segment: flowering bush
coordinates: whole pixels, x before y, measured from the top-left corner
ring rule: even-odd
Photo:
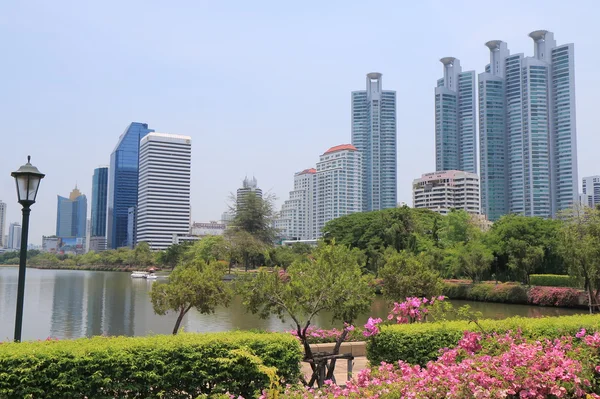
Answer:
[[[321,329],[314,326],[310,326],[307,330],[307,339],[309,344],[324,343],[334,343],[342,335],[343,329],[342,330],[334,328],[330,329]],[[353,326],[346,326],[345,329],[349,331],[344,341],[347,342],[356,342],[364,340],[364,338],[361,333],[363,331],[357,329]],[[287,332],[298,338],[298,334],[296,330],[291,330]]]
[[[577,289],[571,288],[552,287],[534,286],[528,292],[528,302],[536,305],[547,306],[555,306],[570,307],[577,306],[579,302],[579,297],[580,293]]]
[[[283,399],[346,398],[394,399],[401,398],[448,398],[452,399],[475,398],[600,398],[596,381],[597,372],[596,362],[600,340],[600,334],[588,335],[582,330],[576,339],[569,337],[553,340],[527,341],[518,334],[490,335],[484,337],[480,333],[466,332],[455,348],[443,350],[440,357],[423,367],[410,365],[401,361],[397,365],[382,363],[378,368],[361,370],[356,380],[347,383],[345,387],[338,386],[330,382],[326,387],[320,390],[293,387],[289,387],[279,397]],[[267,394],[263,394],[262,399],[270,398]]]

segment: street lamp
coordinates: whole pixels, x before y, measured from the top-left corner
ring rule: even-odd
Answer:
[[[17,189],[18,201],[22,206],[22,227],[19,269],[16,316],[14,338],[14,342],[21,342],[21,337],[25,281],[26,262],[28,239],[28,227],[29,223],[30,207],[35,201],[40,182],[45,175],[39,172],[37,168],[30,163],[30,156],[28,156],[28,162],[20,167],[17,171],[11,173],[11,176],[15,178]]]

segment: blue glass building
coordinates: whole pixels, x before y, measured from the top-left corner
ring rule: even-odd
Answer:
[[[107,206],[108,190],[108,167],[99,167],[94,170],[92,186],[91,222],[91,230],[90,235],[93,237],[106,237]]]
[[[114,249],[130,245],[127,235],[128,209],[137,205],[138,193],[138,164],[140,140],[154,130],[148,129],[148,125],[144,123],[132,122],[120,137],[117,145],[111,155],[110,161],[107,218],[107,248]]]
[[[57,208],[57,220],[56,235],[65,241],[79,238],[82,239],[86,237],[87,198],[76,188],[71,193],[68,199],[58,195]]]

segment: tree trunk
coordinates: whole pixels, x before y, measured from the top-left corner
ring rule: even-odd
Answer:
[[[189,307],[186,309],[182,307],[180,311],[173,330],[172,334],[175,335],[176,335],[179,329],[183,318],[187,312],[192,307]]]
[[[342,343],[345,339],[348,333],[348,329],[344,328],[343,332],[337,340],[333,352],[334,356],[335,355],[339,354],[339,351]],[[331,359],[329,368],[327,374],[326,379],[330,381],[333,377],[336,364],[336,359],[334,358],[335,359]]]

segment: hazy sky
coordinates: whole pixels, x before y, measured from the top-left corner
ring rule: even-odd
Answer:
[[[290,1],[113,0],[91,1],[4,0],[0,2],[0,199],[8,203],[8,222],[21,221],[11,172],[32,156],[32,163],[46,174],[31,214],[30,242],[41,244],[41,236],[55,234],[57,195],[67,196],[76,184],[87,195],[89,212],[93,168],[107,164],[119,136],[131,121],[145,122],[158,132],[191,135],[193,140],[192,205],[194,221],[216,220],[226,208],[227,195],[238,187],[245,175],[256,175],[260,188],[274,192],[282,203],[293,186],[293,173],[315,165],[319,155],[333,145],[350,142],[350,91],[365,88],[365,74],[374,71],[383,73],[383,89],[398,91],[398,200],[411,204],[411,180],[434,169],[434,86],[442,73],[441,56],[459,57],[464,70],[482,72],[490,57],[484,42],[494,39],[505,40],[512,53],[534,54],[529,32],[540,29],[553,31],[558,44],[575,43],[579,177],[600,173],[599,102],[600,83],[597,20],[600,10],[599,0],[505,1],[501,2],[467,1]]]

